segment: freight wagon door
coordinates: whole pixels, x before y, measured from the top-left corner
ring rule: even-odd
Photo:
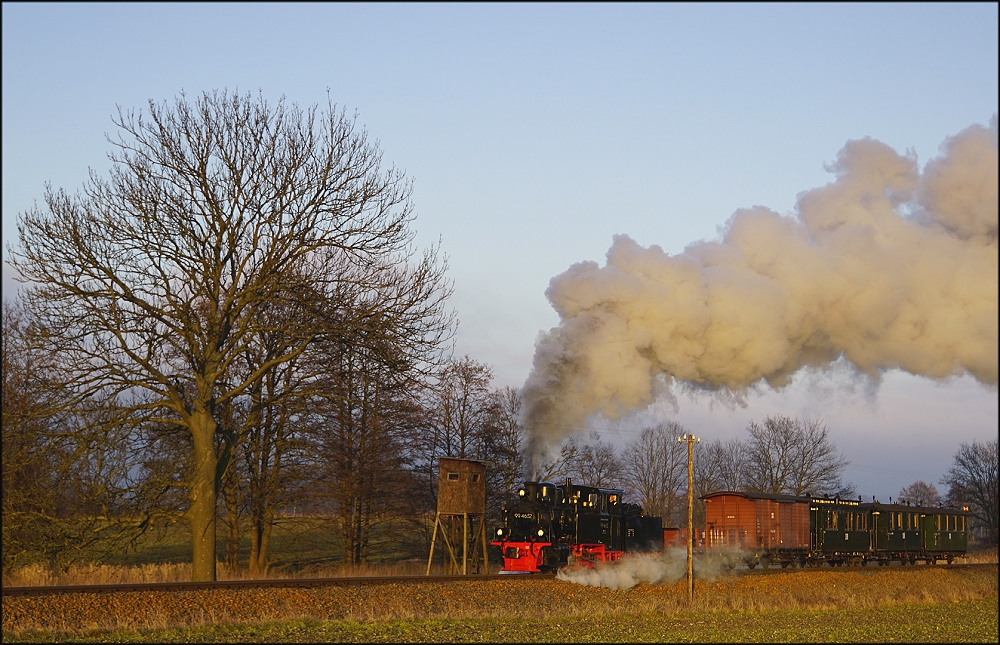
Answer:
[[[778,525],[779,535],[779,548],[792,549],[790,548],[800,549],[809,547],[809,528],[808,505],[803,503],[791,502],[780,502],[778,506],[780,520]]]

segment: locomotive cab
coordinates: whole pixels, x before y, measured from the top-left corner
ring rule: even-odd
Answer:
[[[518,499],[509,509],[505,509],[503,523],[495,532],[496,540],[490,544],[498,547],[504,560],[504,567],[501,573],[529,573],[553,571],[568,562],[569,548],[564,544],[560,544],[559,539],[562,533],[562,517],[563,489],[550,482],[532,482],[528,481],[518,491]]]

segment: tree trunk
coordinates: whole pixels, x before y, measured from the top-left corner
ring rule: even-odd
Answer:
[[[267,560],[269,547],[269,541],[273,525],[273,512],[267,511],[263,517],[254,519],[251,534],[251,549],[249,567],[251,573],[264,576],[267,572],[268,564]]]
[[[223,493],[228,516],[229,530],[226,544],[227,560],[227,566],[233,576],[239,571],[239,544],[240,540],[238,496],[238,481],[235,469],[235,463],[231,462],[230,467],[226,472]]]
[[[193,454],[194,466],[191,480],[188,487],[189,507],[186,515],[191,529],[192,545],[192,580],[196,582],[205,581],[213,581],[217,579],[216,561],[216,514],[217,458],[214,443],[216,424],[210,412],[203,408],[197,410],[192,414],[190,425],[193,441]]]
[[[354,501],[352,528],[353,551],[352,558],[353,564],[358,565],[363,564],[362,555],[361,531],[362,521],[362,502],[360,496],[355,496]]]

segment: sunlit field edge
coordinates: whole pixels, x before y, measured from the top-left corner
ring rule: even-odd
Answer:
[[[51,642],[71,640],[79,642],[512,642],[997,642],[998,616],[996,597],[972,601],[870,608],[717,612],[684,612],[677,614],[606,615],[583,618],[518,619],[510,620],[494,618],[367,622],[306,620],[269,621],[257,624],[219,625],[167,629],[66,632],[34,632],[18,634],[18,640],[29,642]]]

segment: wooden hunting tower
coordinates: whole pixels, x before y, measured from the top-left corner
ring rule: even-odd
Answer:
[[[445,573],[467,575],[470,563],[476,567],[476,573],[488,573],[485,527],[485,493],[486,465],[479,461],[446,457],[440,457],[439,465],[438,502],[427,568],[429,576],[439,529],[449,557],[445,561]],[[474,541],[469,549],[470,532]],[[482,556],[482,567],[477,556],[480,552]]]

